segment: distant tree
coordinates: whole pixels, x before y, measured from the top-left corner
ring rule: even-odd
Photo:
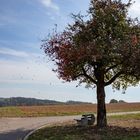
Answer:
[[[118,103],[127,103],[123,100],[119,100]]]
[[[131,0],[124,4],[121,0],[91,0],[90,5],[88,12],[88,17],[79,14],[77,15],[73,15],[74,23],[70,25],[61,33],[54,32],[51,36],[47,39],[43,41],[42,47],[47,56],[49,56],[56,64],[58,68],[54,71],[58,73],[58,77],[66,81],[71,82],[69,81],[79,80],[79,83],[86,83],[87,87],[96,87],[97,91],[97,126],[101,128],[107,125],[106,113],[105,98],[105,87],[111,84],[115,88],[119,90],[121,88],[125,90],[129,85],[135,86],[140,80],[140,25],[138,19],[131,19],[128,15],[128,9],[131,5]]]
[[[110,103],[118,103],[118,101],[114,99],[112,99],[111,98]]]

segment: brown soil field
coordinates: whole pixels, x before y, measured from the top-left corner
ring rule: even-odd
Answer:
[[[78,105],[57,105],[41,106],[33,106],[29,107],[25,106],[23,107],[19,107],[22,111],[29,112],[38,112],[47,113],[48,111],[49,115],[51,113],[56,113],[57,111],[58,115],[60,113],[65,113],[63,114],[68,113],[68,114],[71,113],[77,113],[75,114],[83,113],[92,112],[96,113],[96,109],[97,105],[95,104],[82,104]],[[106,105],[107,109],[107,112],[119,112],[136,111],[140,111],[140,103],[115,103],[113,104],[108,104]]]
[[[28,106],[10,107],[0,107],[0,117],[30,117],[35,116],[33,117],[40,116],[47,116],[70,115],[75,115],[87,113],[96,113],[96,109],[97,105],[95,104],[80,104],[78,105],[56,105],[38,106]],[[140,111],[140,103],[117,103],[115,104],[108,104],[106,105],[107,109],[107,112],[123,112],[136,111]]]

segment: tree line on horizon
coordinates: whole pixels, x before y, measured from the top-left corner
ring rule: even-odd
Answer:
[[[43,99],[45,100],[41,99],[32,98],[16,97],[13,97],[9,98],[0,98],[0,107],[11,106],[32,106],[47,105],[57,105],[68,104],[66,105],[73,104],[92,104],[87,102],[73,101],[62,102],[58,101],[52,100]]]

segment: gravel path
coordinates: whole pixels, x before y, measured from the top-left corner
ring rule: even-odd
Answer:
[[[22,118],[0,118],[0,140],[23,140],[21,139],[31,131],[37,128],[47,124],[53,124],[57,123],[66,122],[75,119],[80,118],[80,116],[63,116],[59,117],[38,117]],[[109,115],[114,115],[131,114],[140,113],[140,111],[135,111],[133,112],[126,112],[112,113],[107,114]]]
[[[26,118],[0,118],[0,140],[22,140],[23,137],[31,131],[46,124],[52,124],[64,122],[72,120],[76,118],[78,118],[78,116],[62,116],[60,117],[40,117],[32,118],[34,117]]]

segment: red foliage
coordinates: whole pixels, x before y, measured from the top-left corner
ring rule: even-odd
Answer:
[[[136,35],[134,35],[136,34],[132,35],[132,45],[135,46],[138,44],[138,39]]]

